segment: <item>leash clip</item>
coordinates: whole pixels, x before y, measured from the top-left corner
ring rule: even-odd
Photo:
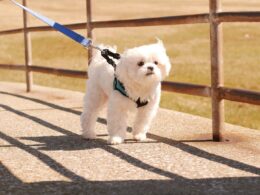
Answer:
[[[107,62],[108,63],[114,67],[114,71],[116,68],[116,64],[113,59],[118,59],[116,60],[120,59],[120,55],[119,53],[115,53],[111,51],[108,49],[101,49],[100,47],[93,45],[92,46],[92,41],[87,48],[91,48],[99,50],[101,52],[101,56],[104,57]]]
[[[118,60],[119,58],[120,60],[120,54],[112,52],[108,49],[104,49],[102,50],[101,51],[101,56],[105,58],[107,62],[108,63],[113,66],[114,70],[116,69],[116,64],[114,60],[113,59],[113,58]]]

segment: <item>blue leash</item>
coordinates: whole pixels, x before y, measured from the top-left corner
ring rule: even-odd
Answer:
[[[45,23],[58,31],[62,33],[71,39],[82,45],[86,48],[90,48],[90,47],[98,50],[101,51],[101,55],[106,59],[106,61],[114,67],[115,70],[116,66],[116,65],[113,59],[112,58],[116,59],[120,59],[120,54],[111,52],[110,50],[106,49],[102,49],[98,47],[93,45],[91,40],[87,38],[86,38],[79,34],[54,21],[53,20],[46,17],[20,4],[13,0],[11,0],[12,2],[21,8],[28,12],[32,15]]]

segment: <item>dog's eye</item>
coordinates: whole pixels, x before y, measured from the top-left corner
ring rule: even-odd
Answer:
[[[157,65],[158,65],[158,61],[154,61],[154,64]]]
[[[144,61],[140,61],[139,63],[138,61],[138,66],[143,66],[144,65]]]

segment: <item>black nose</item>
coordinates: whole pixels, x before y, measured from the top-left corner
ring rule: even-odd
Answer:
[[[148,70],[153,71],[154,68],[151,66],[147,67]]]

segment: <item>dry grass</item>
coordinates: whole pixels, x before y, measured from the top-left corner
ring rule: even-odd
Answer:
[[[210,85],[209,35],[209,28],[207,24],[199,25],[170,26],[158,27],[130,28],[98,29],[94,31],[96,41],[101,43],[108,44],[117,45],[120,52],[127,48],[142,44],[153,42],[157,36],[164,41],[173,66],[172,72],[168,80]],[[260,74],[259,70],[260,56],[260,28],[259,24],[226,24],[223,26],[224,34],[224,62],[225,86],[255,90],[260,90]],[[102,20],[145,17],[188,14],[194,13],[207,12],[208,8],[208,1],[202,0],[170,0],[124,1],[114,0],[104,1],[96,0],[93,4],[93,12],[95,20]],[[86,57],[86,51],[80,46],[56,32],[32,33],[33,53],[33,64],[82,70],[86,69],[87,58]],[[85,21],[85,1],[81,0],[72,2],[68,0],[57,0],[49,2],[45,5],[43,0],[29,1],[29,6],[62,23],[81,22]],[[210,99],[172,93],[164,93],[162,97],[161,106],[176,110],[208,117],[211,117]],[[225,108],[227,122],[233,123],[253,128],[260,129],[260,107],[245,104],[226,102]],[[24,63],[22,35],[11,35],[7,36],[0,36],[0,63],[19,64]],[[38,84],[83,91],[85,88],[83,80],[58,77],[40,74],[34,74],[34,82]],[[0,13],[1,23],[0,30],[18,27],[21,26],[21,15],[18,9],[12,5],[9,1],[2,1],[0,4]],[[243,10],[247,11],[260,9],[260,2],[257,0],[246,1],[238,0],[235,4],[230,0],[224,1],[223,9],[235,11]],[[12,72],[0,70],[0,80],[24,81],[24,73]],[[42,25],[42,23],[30,17],[30,25]],[[81,34],[87,34],[82,29]]]

